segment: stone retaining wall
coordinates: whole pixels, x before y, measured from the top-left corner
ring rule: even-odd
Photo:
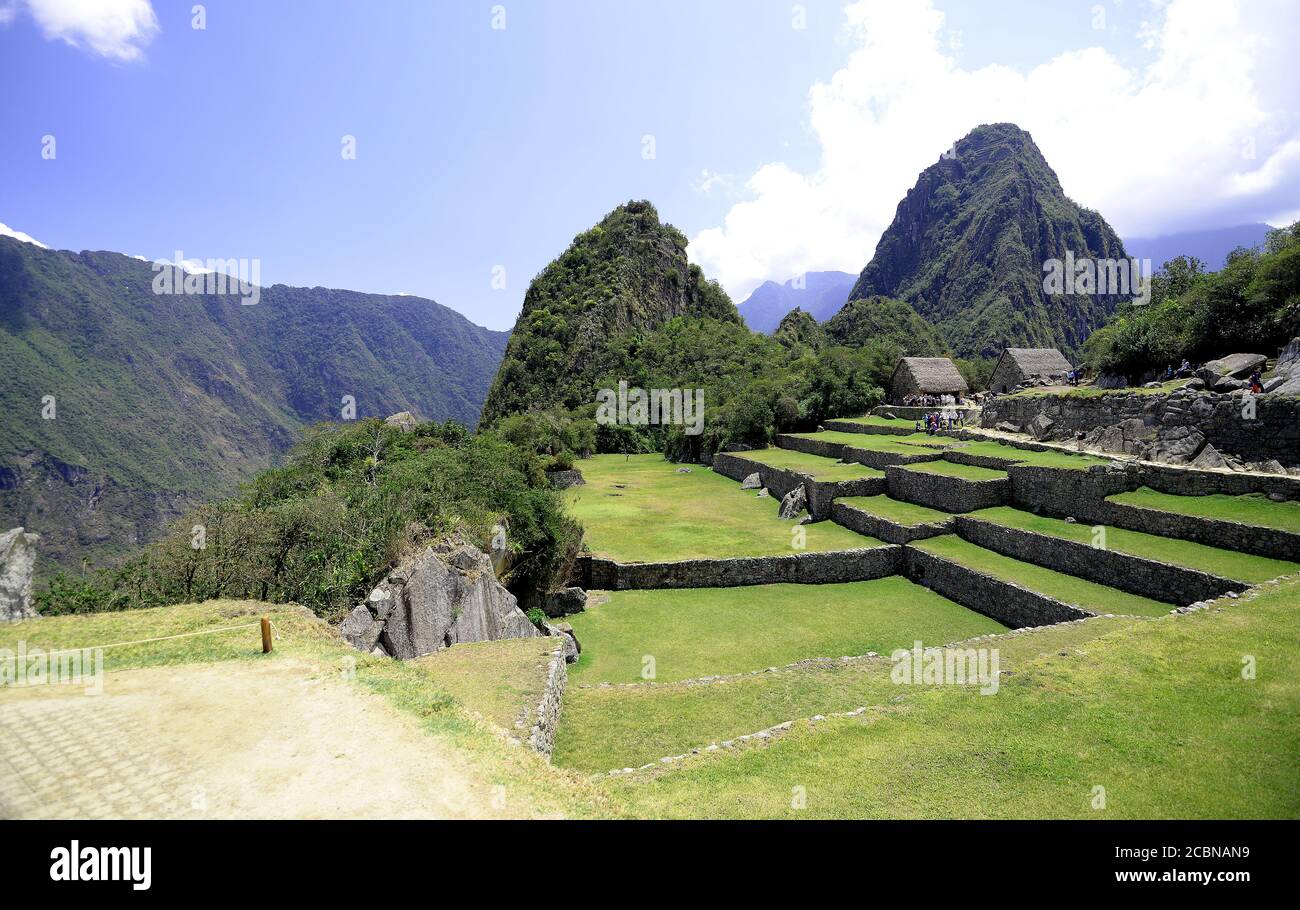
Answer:
[[[1039,626],[1080,619],[1095,615],[1079,608],[909,546],[904,549],[906,573],[910,579],[966,607],[996,620],[1011,628]]]
[[[862,534],[880,539],[890,543],[902,545],[913,541],[951,532],[953,523],[951,518],[939,523],[929,523],[913,526],[905,525],[893,522],[842,502],[835,502],[832,508],[831,518],[838,524]]]
[[[942,459],[955,463],[998,470],[1005,470],[1011,465],[1015,463],[1014,456],[1009,455],[1005,458],[973,454],[964,452],[959,449],[947,450],[943,453]]]
[[[800,485],[805,487],[808,511],[817,521],[830,518],[832,501],[838,497],[877,495],[885,491],[885,479],[880,477],[869,477],[843,481],[819,481],[808,475],[786,469],[772,467],[736,454],[719,453],[714,459],[713,470],[739,482],[754,472],[759,473],[761,482],[778,501]]]
[[[956,531],[964,540],[1011,557],[1141,596],[1180,606],[1216,598],[1229,592],[1246,590],[1248,584],[1111,550],[1099,549],[1083,543],[1031,532],[965,516],[956,516]]]
[[[1072,470],[1020,465],[1007,468],[1011,483],[1011,499],[1018,507],[1059,517],[1071,517],[1093,524],[1104,524],[1167,537],[1176,537],[1208,545],[1282,559],[1300,560],[1300,534],[1238,523],[1183,515],[1105,501],[1107,497],[1146,485],[1156,489],[1161,475],[1195,474],[1201,476],[1186,479],[1184,489],[1200,489],[1205,492],[1230,492],[1224,481],[1249,479],[1241,476],[1172,468],[1167,471],[1151,471],[1145,465],[1113,470]]]
[[[985,404],[981,417],[982,427],[993,427],[1004,421],[1024,428],[1040,413],[1053,420],[1052,438],[1066,438],[1102,427],[1114,427],[1126,421],[1137,421],[1150,430],[1196,427],[1217,450],[1233,454],[1248,462],[1276,459],[1286,466],[1300,464],[1300,397],[1265,394],[1254,396],[1254,419],[1245,419],[1243,393],[1222,394],[1179,390],[1172,394],[1117,393],[1085,397],[1062,395],[1027,395],[998,398]]]
[[[819,439],[815,439],[787,434],[778,434],[775,438],[775,445],[781,448],[838,460],[842,459],[845,444]]]
[[[546,681],[541,699],[535,711],[534,722],[527,740],[529,746],[549,759],[552,753],[567,681],[567,666],[564,653],[564,648],[561,644],[552,654],[549,662]]]
[[[578,584],[590,590],[674,589],[687,588],[729,587],[776,583],[823,584],[868,580],[899,574],[902,569],[902,548],[894,544],[853,550],[814,553],[802,552],[779,556],[689,560],[664,563],[619,563],[602,557],[587,555],[579,557],[575,566]]]
[[[872,425],[843,420],[826,420],[823,425],[827,430],[843,432],[866,434],[901,435],[910,435],[915,432],[914,427],[902,427],[882,425]]]
[[[1006,504],[1012,487],[1008,478],[975,481],[892,466],[885,468],[889,494],[893,498],[915,503],[948,512],[966,512]]]
[[[904,465],[939,460],[942,456],[941,452],[918,448],[917,453],[907,455],[891,452],[885,452],[845,445],[842,451],[842,461],[854,462],[880,470],[892,465]]]

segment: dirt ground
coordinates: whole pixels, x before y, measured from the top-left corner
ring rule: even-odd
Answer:
[[[336,678],[320,678],[314,666],[286,660],[265,663],[239,662],[116,672],[106,676],[103,695],[88,695],[78,686],[46,686],[0,691],[0,818],[476,818],[514,815],[502,790],[476,780],[465,759],[377,697]]]

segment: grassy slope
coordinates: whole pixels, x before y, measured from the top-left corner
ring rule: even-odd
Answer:
[[[631,767],[792,720],[853,710],[864,705],[885,705],[917,695],[922,690],[896,685],[889,678],[891,664],[887,656],[853,661],[826,660],[772,672],[740,676],[710,685],[661,683],[631,687],[570,687],[566,694],[564,714],[556,743],[555,760],[558,765],[594,772]],[[1001,670],[1014,669],[1040,654],[1081,647],[1097,637],[1146,620],[1097,618],[1083,623],[1058,625],[998,639]]]
[[[855,463],[839,463],[824,457],[786,449],[771,448],[762,450],[731,453],[738,457],[775,468],[785,469],[809,475],[818,480],[827,481],[849,480],[872,477],[885,477],[883,472]]]
[[[901,418],[888,418],[877,416],[862,416],[864,417],[835,418],[847,423],[861,424],[867,426],[894,427],[915,427],[915,421]]]
[[[915,640],[946,641],[1002,629],[1000,624],[897,576],[872,581],[822,585],[770,585],[730,588],[613,592],[609,601],[570,618],[583,649],[580,661],[570,672],[574,683],[640,682],[644,655],[655,657],[657,681],[669,682],[701,676],[749,671],[815,657],[838,657],[910,646]]]
[[[1008,557],[968,542],[954,535],[943,535],[910,544],[916,548],[1092,612],[1142,616],[1156,616],[1168,613],[1171,607],[1165,604]]]
[[[1229,521],[1295,532],[1300,532],[1300,501],[1274,502],[1261,494],[1234,496],[1219,494],[1200,496],[1183,496],[1163,493],[1144,487],[1135,491],[1118,494],[1107,498],[1111,502],[1199,517]]]
[[[777,519],[779,501],[742,490],[734,481],[696,465],[686,474],[677,474],[678,466],[657,455],[599,455],[578,463],[587,483],[567,493],[571,514],[586,528],[586,543],[594,553],[629,563],[786,554],[792,553],[794,522]],[[806,551],[821,552],[876,546],[882,542],[855,533],[828,521],[806,526]]]
[[[1105,547],[1111,550],[1210,573],[1253,584],[1294,572],[1300,568],[1296,563],[1217,548],[1175,538],[1166,538],[1134,531],[1105,526]],[[1094,533],[1094,526],[1040,516],[1010,507],[998,507],[970,513],[970,517],[1024,530],[1091,545]]]
[[[944,522],[952,518],[951,514],[912,503],[893,499],[887,495],[881,494],[876,496],[862,497],[841,497],[834,500],[897,524],[913,527],[923,524]]]
[[[429,680],[437,687],[498,726],[523,737],[529,730],[517,728],[516,722],[526,715],[529,725],[535,719],[534,714],[544,692],[552,655],[556,647],[554,638],[522,638],[460,644],[416,661]]]
[[[323,676],[355,671],[355,682],[387,699],[396,708],[414,716],[431,736],[439,737],[461,751],[488,783],[503,786],[509,798],[546,815],[592,816],[606,813],[605,796],[579,776],[554,772],[541,757],[527,749],[509,748],[499,734],[469,713],[419,661],[403,662],[361,654],[344,643],[326,623],[297,608],[246,601],[213,601],[208,603],[123,612],[45,618],[0,626],[0,649],[16,650],[22,641],[29,650],[95,646],[237,626],[236,630],[104,650],[105,671],[171,665],[291,659],[315,663]],[[275,631],[275,648],[271,655],[261,654],[258,618],[269,615]],[[5,693],[0,687],[0,706]]]
[[[909,470],[935,474],[967,480],[980,481],[1006,479],[1008,474],[1004,471],[944,461],[918,463],[904,467]]]
[[[890,710],[810,726],[804,723],[770,746],[702,756],[672,768],[614,779],[613,790],[637,816],[815,817],[1222,818],[1226,817],[1300,817],[1300,610],[1300,583],[1293,579],[1281,586],[1269,585],[1257,600],[1229,601],[1225,609],[1138,623],[1093,641],[1019,665],[993,697],[953,686],[919,690]],[[1242,679],[1242,655],[1256,658],[1257,679]],[[791,809],[793,786],[807,789],[807,809]],[[1095,786],[1106,788],[1106,808],[1090,808]]]

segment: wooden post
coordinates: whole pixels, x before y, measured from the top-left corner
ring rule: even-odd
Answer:
[[[272,644],[271,625],[268,617],[263,616],[261,619],[261,629],[262,649],[264,654],[272,651]]]

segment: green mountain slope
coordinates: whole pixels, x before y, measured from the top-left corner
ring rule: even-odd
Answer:
[[[573,409],[595,401],[600,354],[610,341],[634,332],[655,330],[676,317],[703,317],[740,325],[740,316],[725,292],[686,259],[687,238],[671,225],[661,222],[654,206],[645,201],[632,201],[613,210],[598,225],[576,237],[570,246],[535,278],[528,289],[501,366],[484,405],[482,422],[489,427],[507,415],[554,408]]]
[[[850,295],[850,300],[880,295],[906,301],[937,329],[958,356],[993,356],[1006,346],[1056,346],[1076,350],[1091,331],[1100,326],[1123,298],[1118,296],[1048,295],[1043,288],[1045,260],[1064,259],[1068,250],[1077,258],[1121,259],[1126,255],[1121,240],[1098,213],[1079,207],[1066,197],[1057,178],[1028,133],[1009,123],[980,126],[956,144],[952,152],[924,171],[898,207],[895,216]]]
[[[908,304],[878,296],[851,300],[824,325],[825,332],[835,343],[859,348],[876,341],[896,346],[899,356],[943,356],[947,354],[946,346],[935,328],[928,323]]]
[[[433,301],[317,288],[266,287],[255,306],[242,306],[238,296],[156,296],[152,265],[117,253],[52,251],[0,236],[0,353],[8,373],[0,393],[0,526],[24,525],[43,534],[43,565],[116,555],[143,543],[195,501],[233,491],[238,483],[271,464],[310,422],[342,419],[343,396],[354,396],[357,418],[408,410],[425,419],[456,419],[472,426],[508,336],[481,328]],[[54,396],[54,419],[43,419],[44,396]]]

